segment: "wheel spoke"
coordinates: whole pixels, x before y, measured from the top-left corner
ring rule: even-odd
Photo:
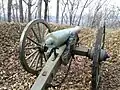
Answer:
[[[40,55],[39,55],[36,62],[35,66],[35,70],[37,70],[39,61],[40,61]],[[39,54],[40,54],[40,53],[39,52]]]
[[[40,41],[40,40],[35,32],[33,28],[31,28],[33,33],[34,33],[34,35],[36,38],[39,43]]]
[[[40,44],[31,39],[32,38],[27,37],[28,39],[34,43],[39,46],[42,46]]]
[[[45,61],[46,63],[47,61],[45,54],[44,52],[43,54]]]
[[[29,67],[31,67],[38,56],[40,54],[37,52],[35,56],[34,55],[33,59],[29,65]]]
[[[30,59],[30,57],[34,55],[38,50],[35,50],[34,52],[29,55],[26,59],[26,60],[29,59]]]
[[[41,53],[40,58],[41,58],[40,61],[40,66],[42,67],[43,62],[43,58]]]
[[[99,68],[97,68],[96,73],[96,87],[98,87],[99,81]]]
[[[37,25],[39,35],[40,41],[42,39],[41,36],[40,27],[38,22]]]
[[[38,49],[40,47],[36,46],[37,47],[30,46],[32,47],[27,47],[24,49]]]
[[[45,33],[44,36],[45,36],[49,33],[48,28],[46,31],[45,29]]]
[[[105,30],[106,32],[105,27],[106,29],[105,25],[105,21],[104,20],[103,32],[102,44],[101,49],[104,49],[105,41]]]
[[[43,41],[44,37],[44,26],[43,25],[41,26],[42,28],[41,32],[42,30],[42,35],[41,33],[42,37],[41,38]]]
[[[101,49],[104,49],[105,41],[105,32],[103,35],[102,42]]]

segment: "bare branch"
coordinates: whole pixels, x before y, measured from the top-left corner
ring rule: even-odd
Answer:
[[[62,10],[61,22],[62,25],[63,21],[63,16],[65,12],[66,7],[68,3],[68,0],[66,2],[66,4],[64,1],[64,0],[61,1],[65,4],[64,5],[65,5],[63,11]]]
[[[95,0],[91,0],[85,7],[86,8]]]
[[[38,2],[34,2],[36,3],[31,4],[31,6],[33,6]]]
[[[33,13],[33,11],[34,13],[37,8],[37,6],[36,6],[31,13],[32,16]]]
[[[23,0],[25,4],[29,5],[28,4],[25,0]]]
[[[83,7],[79,17],[78,24],[76,25],[80,25],[80,23],[82,16],[84,10],[87,4],[88,0],[86,0],[86,1]]]

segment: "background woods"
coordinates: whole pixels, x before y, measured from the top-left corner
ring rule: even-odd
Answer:
[[[79,25],[85,27],[91,27],[93,28],[97,26],[101,20],[102,19],[106,20],[107,26],[107,27],[111,28],[115,28],[119,27],[120,23],[119,22],[120,14],[120,10],[119,6],[112,4],[110,4],[110,0],[54,0],[56,1],[50,0],[7,0],[7,5],[6,2],[3,0],[1,0],[0,5],[0,21],[5,21],[12,22],[10,21],[19,22],[27,22],[36,18],[42,18],[47,21],[54,22],[62,24],[77,25]]]

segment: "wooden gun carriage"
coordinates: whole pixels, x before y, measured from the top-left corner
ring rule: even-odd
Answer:
[[[78,34],[81,28],[77,26],[72,28],[69,28],[52,32],[51,33],[51,28],[50,28],[48,23],[41,19],[36,19],[31,21],[26,25],[26,26],[23,31],[20,40],[20,61],[24,69],[30,73],[35,74],[38,76],[36,80],[31,89],[32,90],[47,90],[52,80],[61,64],[67,65],[74,56],[74,55],[78,55],[85,56],[91,59],[92,63],[92,87],[91,89],[94,90],[98,90],[99,83],[100,79],[100,70],[101,62],[106,60],[109,57],[107,53],[104,49],[105,31],[105,25],[102,26],[98,28],[97,34],[96,36],[96,40],[93,47],[92,48],[88,48],[81,46],[77,46],[78,42],[79,38],[78,39]]]

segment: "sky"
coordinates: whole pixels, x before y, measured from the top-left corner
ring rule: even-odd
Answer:
[[[111,4],[115,5],[120,7],[120,0],[111,0]]]

